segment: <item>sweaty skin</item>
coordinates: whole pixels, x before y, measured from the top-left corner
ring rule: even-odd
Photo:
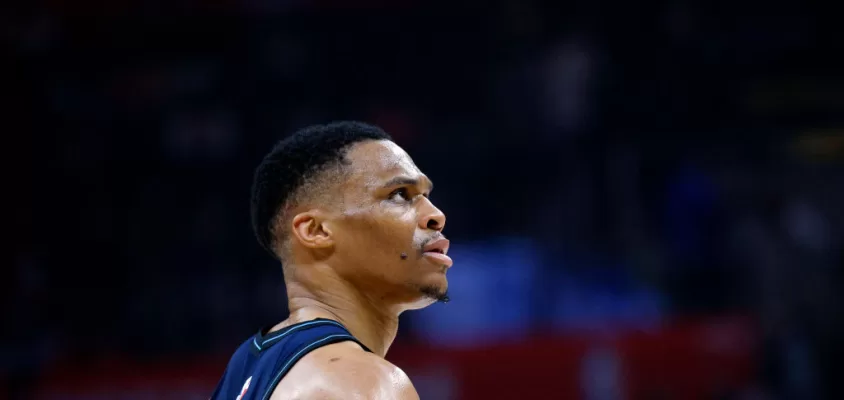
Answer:
[[[297,363],[274,391],[271,400],[292,399],[311,399],[316,400],[355,399],[368,400],[419,399],[418,394],[406,374],[400,369],[379,356],[365,352],[353,342],[343,342],[317,349]]]
[[[318,318],[327,318],[341,323],[373,353],[369,353],[353,342],[342,342],[322,347],[308,354],[296,364],[274,390],[271,399],[419,399],[418,395],[406,373],[383,358],[396,335],[399,314],[407,310],[423,308],[435,302],[448,288],[446,273],[452,262],[446,255],[448,246],[441,232],[445,224],[445,215],[427,198],[433,186],[403,149],[390,140],[360,142],[350,147],[346,155],[348,176],[332,188],[333,204],[298,204],[288,225],[291,255],[284,269],[291,316],[270,331],[276,331],[290,325]],[[428,251],[433,247],[439,247],[439,253]]]

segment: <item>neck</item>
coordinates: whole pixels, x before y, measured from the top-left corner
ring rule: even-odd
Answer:
[[[399,312],[396,308],[386,307],[378,303],[341,278],[329,266],[310,265],[291,269],[292,274],[286,283],[290,315],[287,322],[292,324],[317,318],[324,318],[334,320],[344,325],[351,333],[374,353],[384,358],[397,333]]]

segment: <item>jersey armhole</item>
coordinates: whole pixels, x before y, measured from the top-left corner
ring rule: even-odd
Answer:
[[[347,341],[352,341],[361,346],[366,352],[372,352],[354,337],[348,334],[332,334],[314,341],[301,349],[292,356],[282,367],[270,383],[265,394],[261,399],[268,400],[282,379],[299,360],[312,351],[327,345]]]

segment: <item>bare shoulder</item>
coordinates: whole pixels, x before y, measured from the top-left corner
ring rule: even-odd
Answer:
[[[271,400],[292,399],[307,399],[332,400],[337,399],[418,400],[419,397],[408,376],[398,367],[378,356],[364,351],[357,345],[352,342],[343,342],[322,347],[308,354],[293,367],[274,391]]]

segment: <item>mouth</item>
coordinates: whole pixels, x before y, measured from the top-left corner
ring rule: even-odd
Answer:
[[[437,253],[441,254],[446,255],[450,246],[450,241],[443,237],[439,238],[431,241],[423,247],[422,251],[425,253]]]
[[[442,253],[435,252],[424,252],[422,257],[428,260],[439,266],[444,266],[442,267],[450,268],[453,264],[453,260],[448,256]]]
[[[453,260],[447,255],[450,243],[446,238],[441,238],[432,241],[422,248],[422,256],[438,265],[442,265],[446,267],[451,267],[453,264]]]

